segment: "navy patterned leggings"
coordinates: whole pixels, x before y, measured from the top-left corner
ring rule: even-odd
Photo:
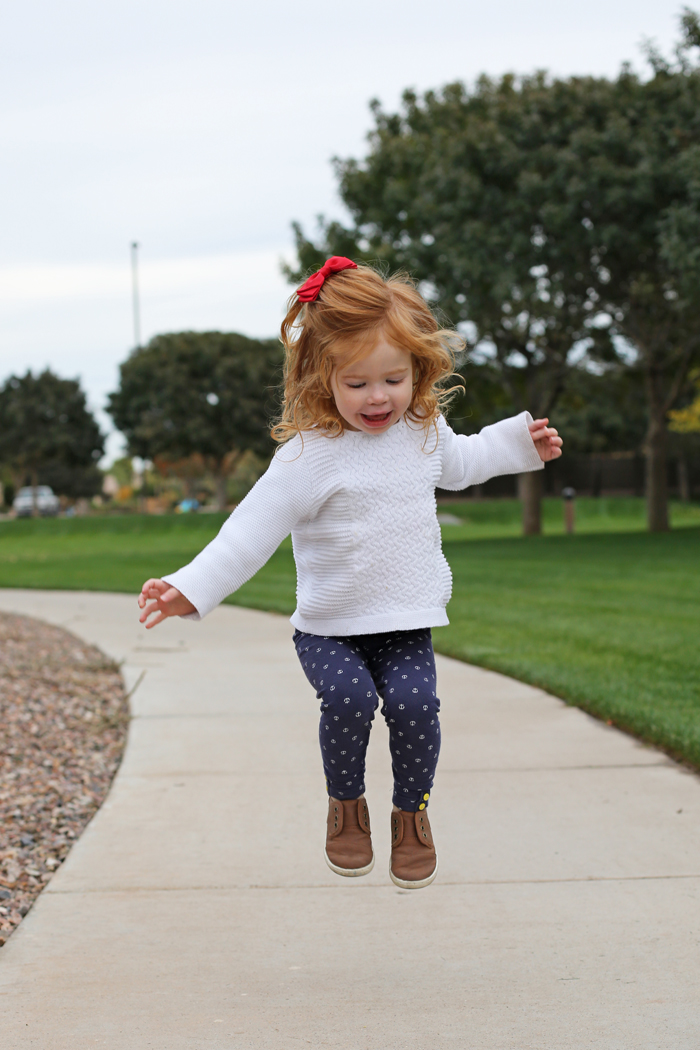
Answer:
[[[394,786],[393,801],[401,810],[414,811],[427,807],[440,749],[439,702],[436,696],[435,664],[430,629],[342,637],[322,637],[295,631],[295,647],[305,673],[321,701],[320,744],[329,795],[339,799],[356,799],[364,793],[365,758],[371,727],[380,697],[383,701],[381,712],[389,727]]]

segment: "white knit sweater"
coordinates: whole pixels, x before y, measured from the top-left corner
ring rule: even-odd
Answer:
[[[521,413],[470,436],[456,435],[442,417],[430,431],[402,420],[380,435],[348,430],[335,439],[313,431],[296,437],[278,449],[267,471],[225,522],[216,538],[187,566],[163,578],[181,591],[196,607],[195,619],[205,615],[256,573],[291,531],[297,571],[297,608],[290,621],[297,629],[313,634],[342,636],[424,628],[448,623],[445,608],[451,594],[451,572],[441,550],[441,536],[436,514],[435,487],[456,491],[502,474],[532,471],[543,467],[528,429],[530,413]]]

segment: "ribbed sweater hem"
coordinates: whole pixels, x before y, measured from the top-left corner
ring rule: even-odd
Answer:
[[[349,618],[313,619],[302,616],[297,608],[290,620],[295,628],[305,633],[322,636],[337,637],[413,630],[448,625],[449,620],[445,609],[441,607],[418,610],[402,611],[390,611],[377,614]]]

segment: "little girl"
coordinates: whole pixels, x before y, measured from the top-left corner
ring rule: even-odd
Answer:
[[[448,623],[445,609],[451,593],[451,572],[442,553],[435,497],[435,487],[457,491],[502,474],[532,471],[561,454],[561,440],[545,419],[534,421],[527,412],[487,427],[475,436],[455,435],[441,414],[460,339],[455,331],[441,330],[413,284],[405,277],[385,278],[372,269],[334,256],[293,295],[281,331],[286,354],[283,413],[272,434],[281,443],[268,469],[211,542],[190,564],[165,578],[147,580],[139,597],[140,621],[150,628],[171,615],[200,619],[257,572],[291,531],[298,578],[294,642],[303,669],[321,702],[320,743],[329,801],[325,857],[330,869],[342,876],[364,876],[374,863],[364,778],[366,748],[378,702],[389,729],[393,777],[391,880],[400,887],[420,888],[434,881],[438,863],[427,811],[441,743],[431,627]]]

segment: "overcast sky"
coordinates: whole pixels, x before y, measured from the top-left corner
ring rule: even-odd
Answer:
[[[639,45],[646,36],[668,51],[675,40],[681,4],[664,0],[589,0],[585,3],[503,0],[347,0],[343,3],[221,0],[16,0],[0,14],[0,75],[2,162],[0,166],[0,382],[11,373],[48,366],[64,377],[81,377],[93,408],[99,411],[133,342],[128,243],[141,242],[142,341],[161,331],[219,329],[267,337],[277,330],[289,289],[279,272],[279,259],[292,256],[290,221],[297,219],[310,229],[317,214],[342,215],[329,162],[332,156],[361,156],[371,123],[367,103],[375,95],[387,109],[396,106],[405,87],[424,89],[479,75],[546,68],[557,74],[584,73],[614,75],[624,59],[642,68]],[[113,455],[120,446],[115,435],[108,445]]]

